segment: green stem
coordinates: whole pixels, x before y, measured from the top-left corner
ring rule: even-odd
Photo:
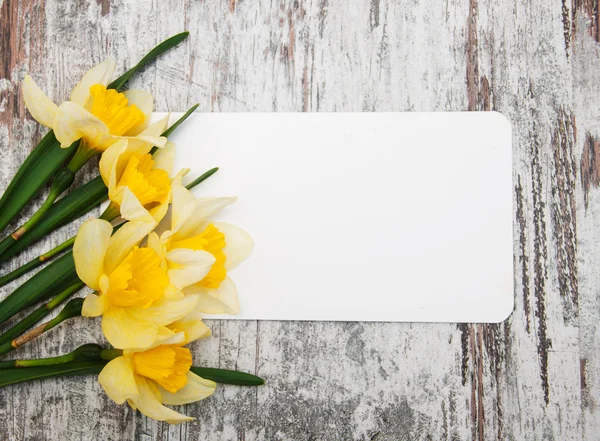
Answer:
[[[13,240],[9,243],[12,244],[12,241],[17,241],[23,234],[37,223],[50,208],[54,203],[60,194],[56,191],[51,190],[50,194],[49,194],[44,202],[32,217],[9,236],[2,241],[3,243],[9,239]],[[0,246],[0,249],[4,248]]]
[[[0,344],[0,357],[7,354],[20,347],[56,326],[66,320],[77,316],[81,316],[81,313],[84,300],[83,298],[76,298],[69,301],[58,315],[51,320],[36,327],[20,337],[6,343]]]
[[[23,368],[49,366],[62,365],[72,362],[79,361],[100,361],[102,360],[100,355],[103,349],[102,347],[96,344],[86,344],[78,348],[70,353],[59,356],[39,359],[15,360],[0,362],[0,369],[15,368]]]
[[[0,356],[5,354],[30,341],[73,315],[76,311],[77,303],[79,303],[79,315],[81,312],[81,300],[73,299],[73,304],[70,302],[57,317],[49,322],[40,325],[18,338],[17,337],[22,334],[33,325],[46,316],[65,300],[84,286],[83,282],[79,281],[64,290],[53,299],[38,308],[20,321],[0,336],[0,345],[2,345],[2,350],[0,350]],[[12,349],[8,350],[7,343]]]
[[[105,220],[110,222],[115,219],[120,215],[120,210],[118,205],[111,201],[104,211],[100,216],[99,219]]]
[[[1,277],[0,278],[0,287],[4,286],[24,274],[32,270],[50,260],[54,257],[72,247],[76,237],[73,237],[60,244],[49,251],[35,258],[24,265]]]
[[[34,228],[30,230],[24,235],[0,256],[0,263],[3,263],[24,250],[32,244],[47,236],[50,233],[60,227],[74,221],[89,211],[94,207],[102,203],[107,198],[107,189],[100,176],[99,176],[74,189],[66,195],[58,200],[48,211],[45,216]]]
[[[168,137],[173,133],[175,129],[177,129],[199,106],[199,104],[195,104],[186,112],[171,126],[160,136]],[[153,148],[150,152],[152,155],[157,149],[157,147],[153,147]]]
[[[5,238],[0,244],[0,255],[6,250],[15,242],[19,240],[24,234],[38,223],[52,206],[56,200],[73,182],[76,174],[87,161],[98,152],[88,147],[85,142],[81,142],[77,151],[67,166],[57,171],[49,193],[45,201],[31,218],[20,227],[12,234]]]
[[[77,151],[69,163],[66,168],[74,174],[75,174],[94,156],[99,153],[97,150],[92,149],[82,140]]]
[[[0,324],[5,322],[19,312],[42,301],[46,301],[50,298],[58,294],[68,287],[80,281],[77,275],[74,263],[72,252],[68,251],[50,264],[46,266],[22,284],[0,302]]]
[[[110,349],[103,349],[100,354],[100,357],[102,360],[109,361],[115,358],[119,357],[123,355],[123,350],[119,349],[112,348]]]
[[[185,186],[188,190],[192,189],[199,184],[207,179],[218,171],[219,169],[220,168],[216,167],[209,170]]]
[[[38,222],[42,220],[47,211],[51,208],[56,200],[70,185],[74,179],[74,174],[71,170],[64,168],[58,171],[49,193],[45,201],[31,218],[21,226],[15,230],[12,234],[3,239],[0,243],[0,256],[22,237],[25,233],[35,226]]]
[[[173,125],[171,125],[161,136],[168,137],[199,107],[199,104],[196,104],[189,108]]]

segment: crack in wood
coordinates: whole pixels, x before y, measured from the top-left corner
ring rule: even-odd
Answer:
[[[518,259],[521,265],[521,276],[522,294],[523,310],[525,318],[525,331],[530,334],[531,326],[531,310],[529,296],[530,296],[529,277],[529,257],[527,253],[528,246],[527,243],[527,221],[525,217],[524,206],[524,193],[521,180],[521,175],[517,176],[517,184],[515,188],[516,200],[516,219],[519,231],[519,252]]]
[[[553,234],[556,245],[556,260],[559,291],[563,299],[565,320],[572,322],[576,319],[578,314],[579,290],[578,285],[576,209],[575,187],[577,167],[573,155],[573,151],[577,136],[574,116],[560,108],[557,122],[551,140],[553,155],[552,191],[552,208]]]
[[[549,402],[548,357],[548,351],[551,347],[551,343],[547,336],[546,293],[546,283],[548,276],[546,263],[548,258],[545,212],[546,204],[543,197],[544,191],[543,183],[544,173],[541,162],[541,147],[538,137],[536,123],[534,117],[531,130],[532,141],[531,162],[532,195],[533,199],[533,261],[534,281],[535,315],[537,319],[537,349],[540,366],[540,375],[546,406]]]

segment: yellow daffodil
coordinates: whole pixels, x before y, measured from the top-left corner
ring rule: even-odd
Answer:
[[[112,204],[122,211],[123,198],[127,189],[133,193],[139,202],[137,208],[142,211],[137,214],[129,214],[134,218],[141,215],[147,210],[158,222],[162,217],[170,200],[172,184],[180,185],[182,175],[188,172],[184,169],[174,177],[170,177],[173,167],[172,160],[174,144],[168,142],[164,149],[157,150],[153,156],[150,152],[152,145],[145,143],[134,143],[123,140],[114,144],[103,153],[99,165],[101,177],[108,188],[108,194]],[[159,123],[162,130],[166,124],[167,117]]]
[[[143,351],[125,350],[122,355],[110,361],[103,369],[99,376],[99,382],[109,397],[117,403],[122,404],[127,401],[132,408],[137,409],[145,415],[157,420],[166,421],[172,424],[193,420],[194,418],[181,414],[163,405],[180,405],[199,401],[212,395],[216,388],[216,383],[210,380],[206,380],[190,371],[192,364],[192,356],[190,350],[177,344],[162,344]]]
[[[227,274],[251,253],[253,245],[251,237],[244,230],[227,223],[208,220],[226,206],[234,202],[236,198],[195,198],[191,192],[182,186],[173,186],[173,192],[170,230],[165,231],[160,237],[155,233],[149,234],[148,247],[153,248],[163,259],[169,275],[176,285],[188,295],[197,295],[199,298],[197,311],[212,314],[234,314],[240,311],[235,285]],[[195,258],[196,268],[189,264],[193,257],[203,254],[212,256],[212,263],[207,265],[208,259],[202,264],[202,258]]]
[[[70,99],[58,106],[49,99],[28,74],[25,78],[23,88],[25,104],[31,114],[39,123],[52,129],[62,147],[67,147],[77,140],[82,139],[86,149],[102,152],[118,140],[124,138],[133,139],[161,147],[165,145],[166,138],[147,132],[148,127],[153,108],[153,98],[150,93],[139,90],[131,90],[120,93],[115,90],[106,88],[115,68],[115,61],[108,59],[88,71],[71,92]]]
[[[88,295],[83,304],[82,315],[89,317],[102,316],[102,327],[104,335],[113,346],[120,349],[142,349],[150,347],[158,340],[164,340],[178,333],[166,326],[181,319],[194,311],[198,300],[197,296],[185,295],[171,284],[167,272],[161,265],[161,257],[151,248],[138,247],[139,242],[156,226],[156,221],[148,215],[127,222],[113,234],[113,227],[109,222],[98,219],[89,220],[82,225],[77,235],[73,249],[73,254],[77,273],[80,279],[98,293]],[[126,188],[121,209],[123,213],[134,212],[138,209],[129,207],[139,203],[136,197]]]

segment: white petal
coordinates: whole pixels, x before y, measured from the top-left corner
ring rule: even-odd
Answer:
[[[145,120],[143,124],[136,127],[124,134],[127,136],[133,136],[138,134],[147,127],[152,115],[153,107],[153,95],[147,91],[131,89],[123,92],[128,101],[128,105],[134,105],[145,114]]]
[[[61,143],[61,147],[68,147],[74,142],[84,137],[90,146],[102,151],[108,147],[107,143],[111,144],[117,141],[117,138],[113,142],[110,138],[108,127],[98,118],[81,106],[72,102],[64,102],[59,106],[53,128],[57,140]]]
[[[128,148],[128,140],[119,140],[102,153],[99,165],[100,174],[106,186],[109,187],[109,191],[114,191],[116,184],[116,179],[117,165],[120,157]]]
[[[167,301],[176,300],[181,300],[185,298],[183,291],[177,288],[174,285],[170,284],[169,285],[165,290],[164,293],[164,300],[169,300]]]
[[[216,389],[216,383],[213,381],[205,379],[189,371],[187,375],[188,380],[186,385],[174,394],[162,388],[159,389],[160,391],[163,403],[169,405],[181,405],[199,401],[208,397],[213,394]]]
[[[172,189],[172,205],[171,226],[171,230],[173,233],[177,233],[179,229],[195,209],[196,200],[193,194],[183,186],[174,186]]]
[[[166,345],[175,344],[182,345],[186,344],[186,334],[183,332],[176,332],[167,327],[163,327],[161,326],[155,341],[153,347],[160,345]]]
[[[211,254],[205,251],[197,251],[189,249],[176,249],[167,253],[166,258],[169,263],[169,268],[168,273],[169,279],[174,286],[180,289],[193,284],[202,280],[210,270],[215,261],[215,257]]]
[[[87,104],[88,99],[90,96],[90,87],[96,84],[108,85],[111,77],[112,77],[115,67],[115,60],[108,58],[85,73],[79,83],[73,89],[70,96],[70,101],[71,101],[83,107]]]
[[[86,285],[95,290],[99,289],[99,281],[100,277],[104,272],[104,262],[113,228],[109,222],[98,219],[94,219],[84,222],[80,227],[73,246],[73,256],[77,273],[79,277]]]
[[[119,405],[123,404],[128,399],[137,399],[139,394],[137,384],[135,380],[133,367],[130,357],[120,356],[110,361],[102,370],[98,377],[98,381],[105,391],[108,396]]]
[[[164,249],[156,232],[151,232],[148,236],[147,242],[146,246],[154,251],[161,259],[161,266],[166,270],[166,261],[164,253]]]
[[[139,394],[138,398],[130,400],[141,413],[156,420],[162,421],[166,421],[172,424],[195,420],[194,418],[186,416],[164,406],[160,403],[160,393],[154,383],[138,375],[136,377]]]
[[[129,138],[128,137],[129,143],[128,151],[133,153],[146,154],[151,150],[153,146],[152,144],[142,140],[148,137],[155,138],[159,138],[166,129],[169,117],[168,115],[160,120],[152,124],[140,133],[139,136],[142,138],[138,139],[133,137]]]
[[[137,198],[133,192],[127,187],[118,187],[117,191],[114,194],[115,202],[120,203],[120,211],[121,217],[130,221],[134,221],[155,223],[154,219]]]
[[[227,206],[234,203],[237,199],[236,197],[208,197],[195,199],[192,193],[183,186],[173,186],[173,212],[171,229],[174,233],[176,240],[192,236],[201,232],[206,226],[202,224],[206,219],[215,215]]]
[[[173,178],[172,176],[171,183],[172,187],[177,186],[182,186],[183,177],[184,177],[190,172],[190,168],[181,168]]]
[[[237,198],[235,197],[207,197],[203,198],[197,198],[196,205],[193,211],[179,228],[176,235],[176,239],[193,236],[201,233],[208,225],[207,220],[218,213],[224,208],[236,202]]]
[[[149,307],[145,308],[139,307],[134,307],[128,308],[128,312],[132,318],[142,321],[152,322],[162,326],[168,325],[186,316],[195,310],[199,298],[193,295],[189,295],[179,300],[163,300],[156,302]]]
[[[206,324],[203,323],[201,314],[197,312],[189,314],[181,319],[174,322],[169,325],[169,328],[183,332],[185,336],[185,345],[196,340],[207,337],[211,335],[211,331]]]
[[[105,311],[105,297],[94,294],[89,294],[85,299],[82,308],[81,315],[85,317],[97,317],[102,315]]]
[[[154,220],[157,225],[159,224],[167,213],[169,208],[169,206],[168,202],[167,202],[160,205],[149,210],[149,214]]]
[[[158,334],[158,327],[155,322],[141,320],[130,314],[130,308],[112,307],[105,312],[102,318],[102,330],[106,338],[112,346],[119,349],[134,348],[148,348],[153,344]]]
[[[155,152],[153,156],[154,164],[154,169],[161,169],[166,171],[170,177],[172,173],[175,155],[175,144],[171,142],[167,142],[164,148],[159,149]]]
[[[23,97],[27,108],[34,119],[44,126],[52,128],[54,124],[55,118],[59,107],[53,102],[47,96],[28,74],[23,81]]]
[[[141,133],[141,135],[159,136],[167,130],[168,123],[170,118],[170,113],[159,120],[152,124]]]
[[[139,142],[144,142],[150,144],[150,149],[149,147],[148,152],[152,147],[157,146],[155,147],[161,148],[165,147],[168,141],[166,137],[162,136],[157,136],[147,135],[142,133],[138,135],[129,137],[124,137],[130,140],[136,140]]]
[[[213,222],[213,225],[225,235],[226,246],[223,250],[226,256],[225,267],[228,270],[235,268],[251,254],[253,247],[253,241],[250,235],[244,230],[231,224],[223,222]]]
[[[184,294],[189,294],[198,295],[197,311],[202,313],[211,314],[237,314],[239,311],[239,305],[236,287],[231,279],[228,277],[222,281],[218,289],[207,288],[199,284],[196,284],[184,289]]]

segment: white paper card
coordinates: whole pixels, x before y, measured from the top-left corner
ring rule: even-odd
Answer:
[[[236,319],[435,322],[499,322],[507,318],[513,308],[512,165],[511,129],[509,121],[498,113],[196,113],[170,137],[177,145],[176,168],[190,167],[192,178],[217,165],[219,172],[193,191],[198,196],[239,196],[239,202],[225,210],[219,218],[247,229],[255,241],[255,250],[248,260],[230,274],[237,286],[241,311]],[[172,114],[173,121],[182,114]]]

